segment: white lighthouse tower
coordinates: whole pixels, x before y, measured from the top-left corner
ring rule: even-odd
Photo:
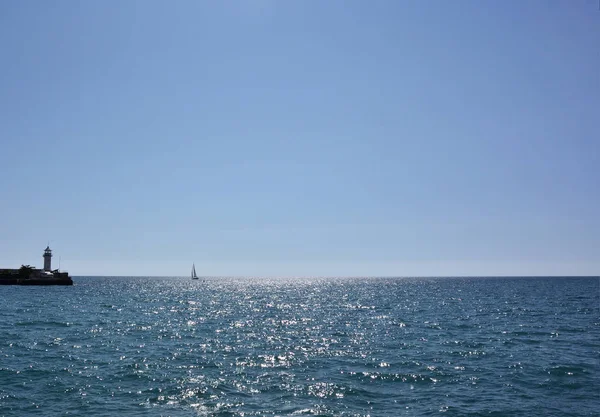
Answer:
[[[51,266],[52,250],[51,250],[48,245],[44,252],[43,256],[44,260],[44,271],[49,272],[51,272]]]

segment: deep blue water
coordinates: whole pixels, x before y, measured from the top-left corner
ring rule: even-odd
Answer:
[[[0,416],[55,415],[126,416],[279,416],[302,415],[339,416],[461,415],[484,416],[593,416],[600,411],[600,278],[305,279],[274,281],[255,279],[210,278],[204,282],[181,278],[108,278],[74,277],[74,287],[0,287]]]

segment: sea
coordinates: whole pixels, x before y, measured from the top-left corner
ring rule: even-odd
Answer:
[[[0,286],[0,416],[502,416],[599,416],[600,410],[600,277],[372,278],[207,278],[194,281],[186,277],[74,277],[73,287]]]

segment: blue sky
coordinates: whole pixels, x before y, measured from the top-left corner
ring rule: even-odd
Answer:
[[[63,268],[76,275],[187,275],[193,261],[200,275],[328,276],[527,275],[600,275],[600,9],[595,1],[272,1],[126,1],[120,2],[26,1],[0,2],[0,192],[0,266],[42,265],[41,254],[48,240]]]

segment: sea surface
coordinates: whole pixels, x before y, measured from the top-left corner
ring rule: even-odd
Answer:
[[[314,416],[599,416],[600,407],[600,278],[416,278],[310,279],[207,278],[196,282],[186,278],[100,277],[75,277],[73,287],[0,287],[0,416]]]

